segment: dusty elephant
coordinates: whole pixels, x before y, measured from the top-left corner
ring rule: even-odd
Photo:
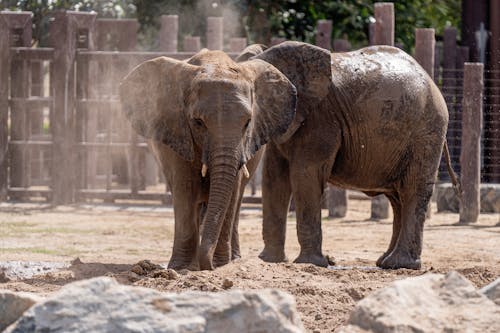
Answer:
[[[296,93],[295,88],[284,75],[271,65],[261,60],[253,60],[238,64],[223,52],[203,50],[185,62],[163,57],[142,63],[126,76],[120,87],[122,107],[133,128],[147,139],[161,166],[173,195],[175,222],[175,231],[172,255],[169,264],[170,268],[210,269],[227,263],[240,255],[237,230],[238,214],[245,185],[257,166],[264,145],[271,139],[284,133],[295,115]]]
[[[381,268],[406,268],[417,269],[421,268],[422,235],[426,209],[432,193],[443,148],[447,148],[445,138],[448,121],[448,111],[441,93],[432,80],[413,58],[397,48],[384,46],[375,46],[348,53],[333,53],[304,43],[286,42],[269,49],[251,59],[262,59],[278,68],[296,86],[298,95],[296,116],[287,132],[278,140],[272,140],[266,147],[263,176],[263,236],[265,247],[259,257],[272,263],[286,260],[284,249],[287,213],[291,195],[294,196],[297,221],[297,233],[301,251],[295,262],[327,266],[328,262],[322,253],[322,239],[320,201],[326,182],[345,188],[360,190],[370,195],[385,194],[390,201],[394,212],[393,233],[388,249],[376,262]]]

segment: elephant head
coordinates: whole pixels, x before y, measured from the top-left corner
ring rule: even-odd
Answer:
[[[200,269],[213,269],[212,260],[229,202],[238,181],[238,172],[249,175],[245,164],[268,141],[283,134],[295,117],[296,90],[287,78],[273,66],[263,60],[253,60],[238,64],[221,51],[202,51],[187,61],[180,61],[165,57],[161,57],[142,63],[126,76],[120,87],[120,95],[123,109],[133,128],[145,138],[163,142],[187,161],[201,160],[200,183],[203,177],[209,177],[210,184],[208,204],[202,223],[198,255]]]
[[[322,48],[305,43],[292,41],[286,41],[268,49],[264,49],[249,59],[261,59],[271,64],[284,74],[292,83],[296,87],[298,98],[296,115],[292,123],[286,132],[275,141],[282,143],[289,139],[307,118],[309,112],[318,106],[324,98],[326,98],[332,88],[332,60],[330,52]]]

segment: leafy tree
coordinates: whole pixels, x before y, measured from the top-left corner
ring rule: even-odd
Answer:
[[[135,6],[132,0],[2,0],[0,3],[0,10],[16,10],[29,11],[33,12],[33,41],[41,46],[48,46],[48,30],[51,13],[55,10],[62,9],[80,11],[93,11],[97,12],[98,17],[117,18],[130,17],[134,15],[135,11]]]

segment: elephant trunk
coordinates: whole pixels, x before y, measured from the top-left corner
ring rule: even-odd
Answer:
[[[239,163],[237,151],[231,148],[220,148],[211,152],[209,161],[210,181],[209,198],[205,216],[202,224],[201,239],[199,251],[199,264],[201,270],[213,269],[213,257],[232,195],[235,188],[235,183],[237,179]]]

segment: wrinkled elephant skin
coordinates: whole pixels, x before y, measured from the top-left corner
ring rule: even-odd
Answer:
[[[434,82],[414,59],[396,47],[374,46],[347,53],[332,53],[304,43],[286,42],[269,49],[253,58],[267,61],[287,76],[297,89],[298,99],[295,119],[285,134],[267,145],[264,160],[263,183],[263,235],[265,247],[260,256],[264,261],[275,262],[286,260],[284,249],[287,211],[292,194],[295,201],[298,238],[301,250],[296,262],[324,266],[328,264],[322,253],[322,240],[320,203],[325,183],[329,182],[340,187],[359,190],[371,195],[384,194],[390,201],[394,212],[393,233],[388,249],[376,263],[383,268],[404,268],[417,269],[421,267],[422,236],[426,210],[432,193],[443,148],[448,121],[448,112],[444,99]]]
[[[203,50],[185,62],[163,57],[144,62],[130,72],[119,87],[123,110],[135,130],[147,139],[162,169],[173,196],[175,231],[172,255],[169,264],[170,268],[209,269],[228,263],[232,259],[239,257],[238,225],[238,214],[245,185],[257,166],[265,144],[270,140],[285,133],[295,115],[296,89],[285,76],[270,64],[261,60],[251,60],[240,63],[235,62],[223,52]],[[258,46],[246,51],[246,57],[259,53],[263,49]]]

